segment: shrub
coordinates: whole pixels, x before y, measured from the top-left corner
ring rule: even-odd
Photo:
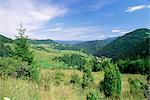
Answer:
[[[64,80],[63,81],[64,75],[62,72],[58,71],[57,71],[54,76],[53,79],[54,83],[57,85],[58,85],[62,84]]]
[[[80,79],[78,75],[79,74],[75,74],[75,73],[71,75],[70,83],[73,84],[80,84]]]
[[[38,71],[37,67],[29,65],[28,64],[27,62],[22,62],[21,60],[13,59],[15,58],[5,57],[7,58],[3,57],[0,57],[0,75],[3,76],[9,76],[17,78],[27,79],[31,79],[37,81],[38,81],[39,77],[38,78],[39,73],[38,75]]]
[[[83,73],[83,77],[82,88],[84,89],[86,87],[91,87],[93,84],[94,83],[94,79],[90,69],[91,68],[85,67],[83,71],[84,75]]]
[[[98,91],[92,91],[87,95],[86,100],[99,100],[100,98],[97,92]]]
[[[116,98],[120,97],[121,93],[121,76],[118,68],[117,67],[117,66],[112,65],[114,64],[109,64],[105,70],[104,79],[101,84],[102,86],[102,88],[106,97],[112,96],[113,97],[118,97]]]

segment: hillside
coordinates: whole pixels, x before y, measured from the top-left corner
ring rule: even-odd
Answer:
[[[2,35],[0,35],[0,42],[5,43],[11,43],[13,40]]]
[[[129,33],[128,33],[121,37],[115,40],[109,44],[107,45],[96,53],[95,55],[100,56],[105,56],[110,57],[114,59],[120,59],[131,58],[135,58],[140,56],[141,57],[145,57],[147,56],[149,52],[148,51],[149,47],[150,31],[149,29],[142,28],[144,29],[138,29]]]
[[[37,40],[37,39],[34,40],[30,39],[29,41],[34,44],[58,44],[56,42],[50,39]]]
[[[78,43],[81,43],[83,41],[67,41],[56,40],[54,41],[61,44],[74,45]]]
[[[10,50],[10,48],[9,47],[4,45],[4,43],[12,43],[13,41],[13,40],[2,35],[0,35],[0,56],[7,56],[9,54]]]
[[[99,40],[89,41],[79,43],[74,45],[75,47],[79,48],[84,52],[91,54],[94,54],[95,53],[102,48],[117,38],[118,37],[113,37],[115,38],[108,38],[103,40]]]

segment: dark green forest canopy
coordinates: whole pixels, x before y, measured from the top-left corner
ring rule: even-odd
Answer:
[[[9,47],[4,45],[4,43],[12,43],[13,41],[13,40],[2,35],[0,35],[0,56],[8,56],[8,55],[10,52],[10,48]]]
[[[79,48],[81,48],[79,49],[86,53],[90,54],[94,54],[95,53],[104,47],[108,44],[112,42],[114,40],[118,38],[119,37],[115,37],[111,38],[108,38],[103,40],[99,40],[87,41],[79,43],[74,45],[74,47]]]
[[[110,58],[117,59],[123,59],[130,58],[134,59],[138,57],[144,58],[148,57],[149,53],[149,49],[150,45],[149,43],[150,37],[150,31],[149,29],[141,28],[143,29],[138,29],[132,32],[128,33],[121,37],[120,37],[109,44],[107,45],[96,53],[95,55],[100,57],[101,56],[112,57]]]

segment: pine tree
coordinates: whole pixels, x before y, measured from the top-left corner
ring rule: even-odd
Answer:
[[[120,97],[121,93],[121,76],[118,68],[117,67],[117,66],[112,65],[114,64],[109,64],[109,66],[105,69],[104,80],[102,82],[102,84],[101,84],[104,91],[105,96],[108,97],[110,96],[115,97]]]
[[[28,40],[26,35],[25,37],[25,33],[26,29],[24,28],[22,23],[21,23],[19,28],[17,30],[19,35],[17,36],[16,37],[15,45],[15,49],[13,53],[15,57],[23,59],[21,60],[24,61],[28,62],[29,66],[33,61],[33,57],[34,59],[33,52],[29,50],[30,44],[29,46]]]

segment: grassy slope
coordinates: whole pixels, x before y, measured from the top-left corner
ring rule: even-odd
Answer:
[[[38,61],[38,63],[41,67],[48,68],[54,68],[63,66],[67,66],[62,62],[54,61],[53,59],[56,57],[65,55],[66,54],[79,54],[83,56],[88,60],[92,57],[84,53],[78,52],[80,51],[65,50],[56,50],[49,47],[49,45],[37,45],[43,47],[47,50],[46,51],[42,50],[38,50],[34,48],[34,50],[33,48],[35,55],[35,59],[37,63]]]
[[[80,77],[82,81],[82,77],[83,73],[77,70],[70,69],[64,70],[59,70],[65,75],[63,79],[64,79],[64,82],[60,85],[58,86],[54,85],[53,80],[51,80],[51,76],[52,78],[56,72],[56,70],[50,70],[49,67],[50,68],[62,66],[66,65],[62,62],[57,62],[52,60],[53,58],[57,56],[61,56],[65,54],[75,54],[73,53],[84,55],[87,60],[90,59],[90,56],[80,52],[68,50],[55,50],[51,48],[50,49],[48,45],[42,45],[46,50],[47,51],[41,50],[33,49],[35,54],[35,58],[38,64],[42,67],[41,70],[41,80],[39,84],[36,84],[29,81],[17,79],[9,78],[4,78],[6,79],[0,78],[0,100],[3,98],[1,97],[7,96],[11,98],[11,99],[20,100],[85,100],[88,90],[82,90],[81,87],[77,86],[73,86],[69,84],[68,83],[70,79],[71,74],[76,73],[80,76]],[[146,77],[141,75],[128,74],[124,74],[123,76],[122,74],[122,94],[121,98],[124,100],[130,99],[134,100],[129,92],[129,88],[128,79],[129,77],[133,78],[137,78],[143,81],[144,82],[146,81]],[[94,76],[95,82],[98,86],[99,81],[103,80],[103,77],[104,73],[102,72],[94,72],[93,74]],[[49,87],[46,91],[45,89],[45,85],[46,83]],[[101,97],[104,96],[102,95],[104,94],[100,93]],[[42,69],[44,68],[48,68],[48,69]],[[137,98],[134,99],[137,100]],[[144,98],[139,98],[142,99]]]
[[[19,80],[11,78],[5,79],[0,78],[0,96],[4,97],[5,96],[12,98],[13,98],[16,100],[55,100],[85,100],[88,90],[82,90],[81,87],[77,86],[73,86],[67,83],[70,79],[71,74],[75,73],[74,72],[78,74],[82,80],[82,77],[83,73],[77,70],[59,70],[65,75],[64,78],[64,83],[58,86],[54,85],[53,81],[49,79],[51,78],[50,77],[54,76],[56,70],[52,70],[45,69],[41,70],[41,80],[38,86],[37,84],[27,81],[23,80]],[[132,100],[136,99],[134,100],[138,99],[136,98],[133,99],[129,92],[128,93],[129,89],[128,79],[129,77],[133,78],[137,78],[143,81],[144,82],[146,81],[146,77],[141,75],[132,74],[126,74],[122,75],[122,97],[121,95],[122,100],[132,99]],[[103,79],[104,72],[96,72],[94,73],[93,73],[96,85],[97,84],[100,82],[98,81]],[[49,89],[45,90],[44,88],[44,84],[46,84],[48,82]],[[103,95],[104,94],[100,93],[101,97],[104,99]],[[49,81],[49,82],[47,81],[48,79]],[[143,98],[138,98],[141,99]]]

